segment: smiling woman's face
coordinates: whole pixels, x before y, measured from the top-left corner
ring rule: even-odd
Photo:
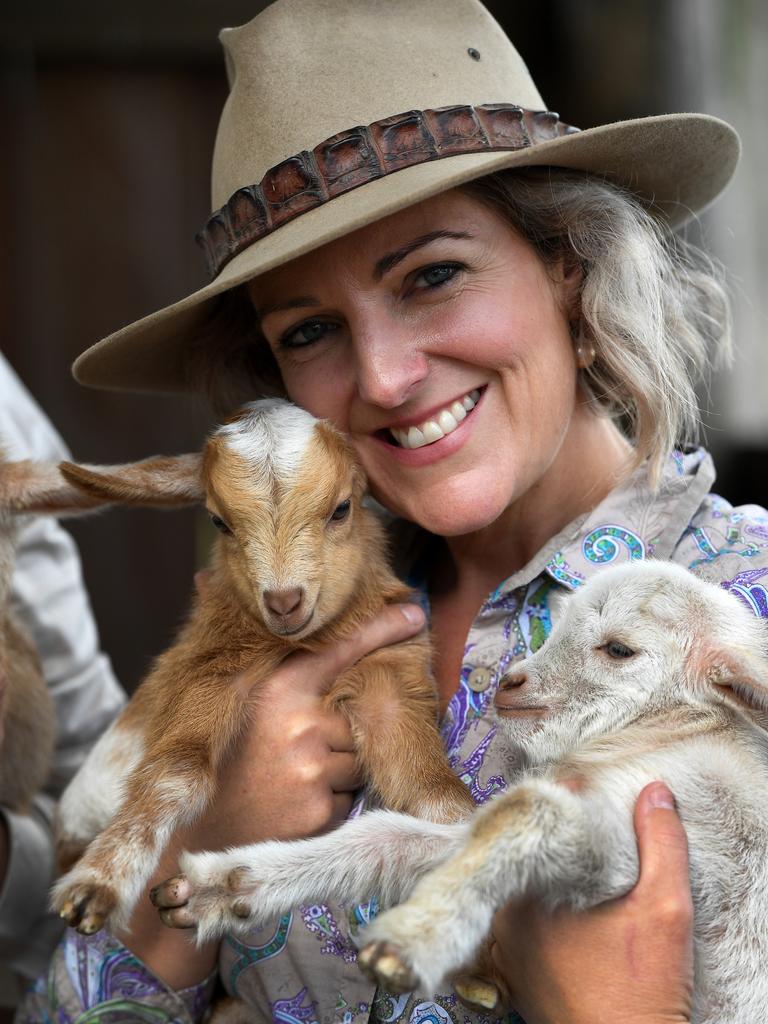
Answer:
[[[376,498],[392,511],[446,537],[464,534],[486,527],[514,503],[534,494],[561,454],[577,409],[576,365],[566,312],[577,303],[578,273],[545,266],[531,246],[488,207],[455,190],[423,202],[325,246],[253,281],[248,288],[265,336],[274,353],[290,398],[317,416],[327,418],[352,437]]]

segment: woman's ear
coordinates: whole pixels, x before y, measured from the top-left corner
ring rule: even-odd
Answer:
[[[561,306],[570,324],[581,319],[581,294],[584,281],[584,270],[581,262],[574,253],[570,252],[561,256],[553,266],[555,282]]]

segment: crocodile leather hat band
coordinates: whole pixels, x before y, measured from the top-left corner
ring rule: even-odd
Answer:
[[[486,104],[477,106],[454,106],[428,110],[412,110],[341,132],[269,169],[259,183],[239,189],[222,208],[215,212],[195,238],[204,250],[211,279],[216,276],[233,256],[299,215],[355,188],[409,166],[464,153],[520,150],[579,130],[560,121],[555,112],[526,110],[513,104]]]
[[[254,0],[261,11],[245,25],[221,31],[229,89],[216,136],[212,163],[210,217],[199,235],[212,279],[186,296],[103,339],[81,355],[72,369],[81,384],[124,390],[184,391],[194,386],[190,365],[210,355],[211,370],[216,366],[220,319],[212,319],[225,292],[373,223],[482,176],[534,166],[557,167],[597,175],[632,191],[656,216],[676,225],[707,206],[729,181],[738,157],[739,142],[732,128],[719,119],[700,114],[664,114],[574,130],[549,110],[520,54],[480,0],[274,0]],[[180,238],[178,260],[186,259]]]

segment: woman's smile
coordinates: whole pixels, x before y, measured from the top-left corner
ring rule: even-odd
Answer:
[[[412,418],[411,422],[401,422],[396,425],[390,425],[389,431],[400,448],[414,449],[433,444],[455,431],[477,404],[480,397],[480,390],[475,388],[458,399],[448,403],[435,412],[430,412],[422,421],[420,416]]]
[[[457,452],[469,438],[477,415],[476,409],[481,403],[485,391],[484,387],[469,390],[457,399],[450,400],[426,414],[417,414],[407,420],[376,431],[372,435],[373,439],[386,450],[389,455],[403,465],[415,467],[430,465]]]

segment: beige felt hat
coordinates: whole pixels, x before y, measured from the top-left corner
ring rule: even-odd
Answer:
[[[212,216],[198,237],[206,253],[212,282],[189,296],[109,336],[83,353],[74,364],[75,378],[83,384],[114,389],[176,391],[186,389],[184,349],[209,317],[214,298],[232,287],[386,215],[482,175],[514,166],[551,165],[593,172],[633,189],[675,225],[706,206],[730,180],[739,155],[738,135],[727,123],[703,114],[675,114],[618,122],[578,132],[547,111],[522,59],[489,13],[475,0],[278,0],[246,25],[221,32],[231,90],[220,120],[212,168]]]

